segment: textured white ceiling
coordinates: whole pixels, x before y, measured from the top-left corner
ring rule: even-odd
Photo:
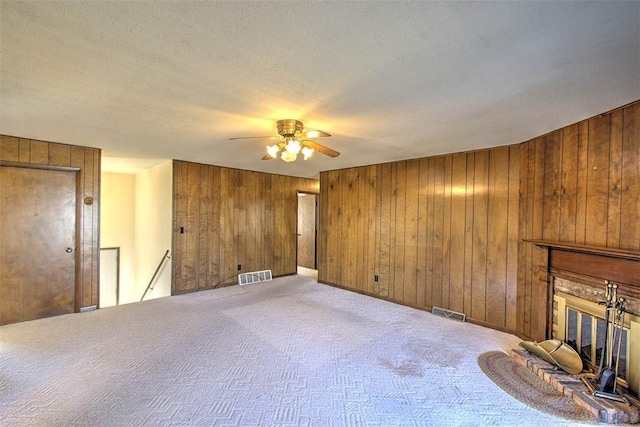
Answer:
[[[1,133],[103,148],[104,157],[140,159],[179,159],[310,178],[325,170],[517,143],[640,98],[640,2],[209,2],[1,1]],[[275,121],[287,118],[300,119],[307,127],[331,132],[334,137],[317,140],[343,153],[336,159],[318,155],[306,162],[261,161],[265,144],[261,141],[228,141],[228,137],[275,134]]]

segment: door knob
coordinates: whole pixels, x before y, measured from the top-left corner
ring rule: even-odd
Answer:
[[[69,247],[67,247],[66,250],[67,253],[69,253],[73,252],[73,248]]]

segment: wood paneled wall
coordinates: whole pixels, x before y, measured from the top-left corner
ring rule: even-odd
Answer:
[[[79,220],[79,240],[77,244],[80,264],[77,271],[81,296],[80,307],[76,306],[76,310],[85,307],[97,306],[98,302],[99,260],[99,217],[101,150],[99,149],[1,135],[0,140],[0,160],[10,162],[40,166],[65,167],[78,168],[80,184],[78,204],[81,206]],[[85,197],[92,197],[95,202],[91,205],[87,205],[82,202]]]
[[[521,178],[520,235],[521,239],[535,239],[607,248],[640,251],[640,101],[574,124],[521,144]],[[518,320],[518,331],[530,337],[545,337],[549,317],[547,269],[547,250],[522,241],[519,252],[519,275],[518,310],[522,314]]]
[[[174,160],[174,191],[173,270],[172,293],[177,294],[213,288],[221,284],[237,283],[238,265],[242,265],[241,272],[271,269],[274,276],[296,274],[297,204],[297,191],[318,192],[318,180],[290,177]]]
[[[510,330],[516,329],[518,218],[520,153],[519,145],[480,151],[419,159],[320,173],[320,184],[319,281],[375,295],[404,304],[426,309],[436,306],[464,313],[476,322]]]
[[[640,101],[514,146],[326,172],[321,173],[319,260],[319,281],[374,295],[404,304],[426,309],[437,306],[465,313],[470,320],[539,340],[548,338],[549,294],[546,251],[522,239],[536,239],[628,250],[640,251]]]

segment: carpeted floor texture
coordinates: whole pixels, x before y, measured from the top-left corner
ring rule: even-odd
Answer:
[[[0,327],[0,424],[10,426],[308,426],[575,426],[577,422],[553,416],[527,406],[503,391],[484,374],[477,363],[478,355],[490,351],[507,351],[518,346],[518,337],[470,324],[442,318],[425,312],[323,285],[305,276],[291,276],[259,284],[236,286],[10,325]]]

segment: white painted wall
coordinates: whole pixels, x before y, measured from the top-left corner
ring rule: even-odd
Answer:
[[[139,295],[138,299],[142,296],[166,250],[171,250],[172,232],[172,161],[168,161],[157,166],[138,173],[135,177],[135,188],[136,192],[135,205],[135,243],[136,265],[136,290]],[[171,295],[171,259],[166,259],[153,284],[153,290],[149,290],[145,296],[145,300]]]
[[[171,248],[172,206],[172,161],[168,161],[149,169],[133,174],[103,172],[101,184],[101,247],[120,247],[120,304],[139,302],[166,250]],[[167,259],[154,282],[153,287],[145,296],[145,300],[171,295],[171,260]],[[113,305],[112,298],[102,293],[112,291],[101,287],[101,307]]]
[[[135,252],[134,245],[135,211],[135,175],[103,172],[101,176],[101,196],[100,243],[102,248],[113,247],[120,247],[120,303],[131,302],[133,297],[132,292],[135,282]],[[108,286],[100,289],[100,307],[115,305],[115,290]],[[110,270],[101,274],[115,274],[114,269],[105,264],[105,268]]]

